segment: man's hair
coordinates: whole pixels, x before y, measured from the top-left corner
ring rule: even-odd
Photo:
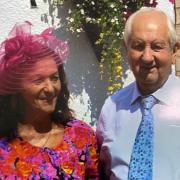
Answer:
[[[174,23],[173,22],[169,16],[164,12],[158,8],[146,7],[144,7],[142,8],[131,15],[128,19],[125,25],[124,36],[124,41],[126,45],[127,45],[132,32],[132,26],[134,22],[135,17],[141,13],[146,12],[158,12],[164,14],[167,20],[168,34],[170,47],[173,48],[175,44],[177,41],[177,36]]]

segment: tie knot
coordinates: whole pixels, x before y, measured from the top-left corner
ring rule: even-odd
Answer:
[[[147,96],[145,96],[141,97],[141,104],[144,110],[145,109],[152,109],[152,108],[155,104],[156,103],[156,99],[151,95]]]

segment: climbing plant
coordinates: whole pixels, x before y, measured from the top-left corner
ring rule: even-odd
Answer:
[[[122,58],[121,45],[123,34],[124,25],[126,21],[130,14],[131,14],[143,6],[154,7],[158,4],[156,0],[71,0],[73,6],[68,9],[67,25],[68,31],[70,31],[78,36],[81,32],[86,30],[87,25],[91,25],[97,29],[95,41],[93,42],[95,47],[100,48],[100,53],[98,57],[100,62],[99,69],[102,79],[104,74],[104,73],[108,73],[108,81],[109,85],[107,90],[111,93],[118,89],[122,87],[122,76],[123,68],[122,63],[123,59]],[[63,6],[66,0],[54,0],[54,4],[58,6]]]

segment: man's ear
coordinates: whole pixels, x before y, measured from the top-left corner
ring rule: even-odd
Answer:
[[[176,62],[177,54],[179,55],[180,53],[180,40],[178,40],[174,46],[173,51],[172,65],[173,64],[177,63]],[[178,56],[178,57],[179,57],[180,56]]]
[[[175,44],[173,48],[174,53],[175,52],[180,49],[180,40],[178,40]]]

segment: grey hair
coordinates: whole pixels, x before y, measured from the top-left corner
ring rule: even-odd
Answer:
[[[132,27],[134,20],[135,17],[139,14],[143,12],[157,12],[162,13],[166,16],[167,22],[168,32],[170,47],[173,48],[177,41],[178,40],[176,32],[174,23],[173,22],[169,16],[163,11],[158,8],[148,7],[144,7],[142,8],[131,15],[128,19],[125,25],[124,36],[124,41],[127,46],[132,30]]]

